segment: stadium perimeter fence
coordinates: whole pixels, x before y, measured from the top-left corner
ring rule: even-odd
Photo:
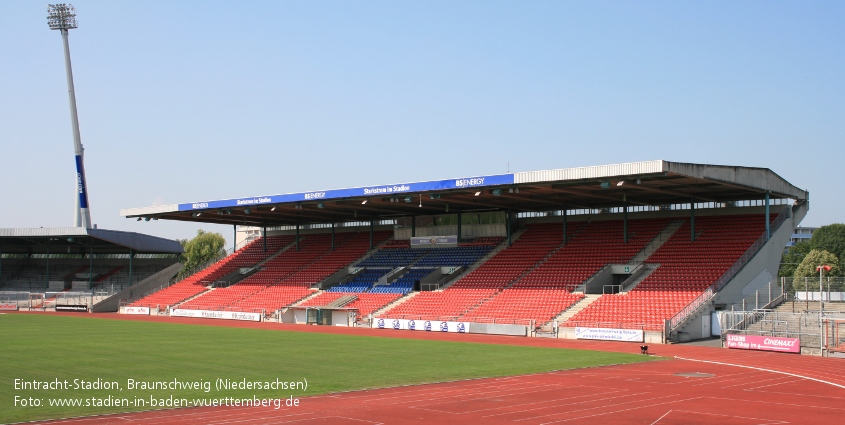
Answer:
[[[107,298],[113,294],[109,291],[77,291],[59,292],[53,291],[39,292],[17,291],[0,291],[0,304],[7,305],[13,305],[22,310],[59,311],[82,311],[83,306],[86,311],[90,311],[95,304]]]
[[[729,334],[749,335],[786,338],[798,338],[802,354],[827,355],[831,352],[840,352],[845,354],[845,313],[838,311],[812,311],[795,313],[760,309],[755,311],[723,311],[719,316],[722,329],[721,335],[723,346]]]

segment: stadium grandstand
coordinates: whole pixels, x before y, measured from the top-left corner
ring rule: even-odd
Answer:
[[[84,227],[61,228],[0,229],[0,303],[35,309],[60,309],[67,304],[93,311],[116,311],[119,299],[131,296],[138,291],[163,286],[183,268],[178,259],[183,250],[177,241],[142,234]]]
[[[275,320],[311,323],[308,310],[328,310],[350,317],[331,324],[453,331],[542,336],[551,332],[560,337],[581,338],[579,331],[633,333],[641,341],[678,341],[711,336],[711,314],[773,283],[783,249],[809,208],[809,195],[766,168],[681,163],[659,160],[653,161],[539,171],[179,204],[121,210],[121,216],[139,220],[174,220],[231,225],[236,235],[240,226],[260,229],[260,236],[209,267],[154,293],[124,298],[122,312],[134,314],[164,314],[251,320]]]

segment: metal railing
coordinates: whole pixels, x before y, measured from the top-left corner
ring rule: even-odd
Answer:
[[[815,276],[796,279],[791,277],[785,277],[781,278],[781,282],[787,293],[820,293],[828,294],[824,297],[826,301],[831,299],[830,293],[845,292],[845,277],[832,277],[824,276],[821,280],[822,291],[819,291],[820,280],[818,275]]]
[[[774,282],[769,282],[767,286],[757,290],[752,294],[744,298],[739,302],[724,306],[724,310],[735,311],[741,311],[765,309],[771,309],[782,303],[786,298],[786,294],[783,290],[783,287]]]
[[[829,345],[830,341],[825,341],[826,326],[832,321],[845,320],[845,314],[839,313],[822,313],[818,312],[804,313],[796,313],[776,311],[759,310],[755,311],[732,312],[726,311],[720,313],[720,323],[722,327],[722,337],[723,343],[727,334],[751,335],[794,338],[799,338],[802,349],[810,349],[812,353],[818,353]]]
[[[746,251],[716,282],[669,320],[669,328],[671,332],[675,330],[701,307],[709,303],[719,290],[723,288],[757,253],[769,240],[769,235],[764,232]],[[780,226],[791,216],[790,210],[787,206],[770,224],[770,233],[776,232]]]

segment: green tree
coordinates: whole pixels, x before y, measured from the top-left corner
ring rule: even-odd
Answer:
[[[805,289],[811,291],[818,291],[819,287],[819,272],[816,267],[823,265],[827,265],[831,266],[831,270],[824,273],[824,277],[838,277],[843,275],[842,269],[840,265],[839,259],[836,255],[824,250],[819,250],[813,249],[804,258],[800,265],[796,269],[794,275],[793,288],[798,291]]]
[[[811,250],[824,250],[837,255],[840,260],[840,268],[845,269],[845,224],[835,223],[818,228],[810,239],[804,242],[800,242],[794,246],[788,249],[782,258],[778,275],[784,277],[792,277],[797,267]]]
[[[782,256],[778,275],[781,277],[794,277],[795,271],[801,263],[805,257],[812,249],[809,241],[802,241],[791,247],[790,247],[786,253]]]
[[[199,229],[197,232],[197,236],[190,240],[178,240],[182,245],[185,252],[182,256],[181,261],[185,266],[183,270],[186,273],[191,273],[198,267],[206,263],[219,257],[224,254],[225,239],[221,234],[209,232]]]
[[[811,248],[818,250],[824,250],[838,255],[841,260],[842,254],[845,253],[845,224],[837,223],[834,224],[823,226],[816,230],[813,234],[810,240]]]

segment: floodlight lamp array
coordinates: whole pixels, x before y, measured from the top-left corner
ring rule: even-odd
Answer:
[[[60,3],[62,4],[48,4],[48,16],[47,16],[49,28],[53,30],[65,30],[77,28],[76,11],[74,7],[70,4]]]

